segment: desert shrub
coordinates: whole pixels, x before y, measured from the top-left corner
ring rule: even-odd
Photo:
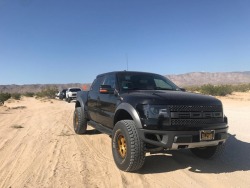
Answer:
[[[217,96],[225,96],[232,93],[233,91],[233,87],[229,85],[220,85],[216,86],[214,85],[209,84],[201,86],[199,91],[204,94],[212,95]]]
[[[52,98],[50,99],[55,98],[55,93],[59,92],[58,91],[57,87],[53,86],[49,86],[45,88],[40,92],[36,93],[36,96],[41,98],[43,97]]]
[[[204,94],[219,96],[224,96],[232,93],[233,92],[246,92],[250,91],[250,83],[248,84],[230,85],[219,85],[217,86],[209,84],[208,85],[198,86],[190,86],[186,87],[186,90],[192,92],[197,92],[197,91]]]
[[[11,98],[11,94],[7,93],[0,93],[0,103],[3,103],[10,98]]]
[[[33,97],[35,94],[32,92],[27,92],[23,94],[24,96],[29,97]]]
[[[188,87],[183,87],[188,91],[193,92],[197,92],[198,91],[199,92],[200,91],[200,87],[198,86],[186,86]]]
[[[21,94],[19,93],[13,93],[11,94],[11,98],[12,98],[16,100],[20,100],[21,98]]]
[[[216,91],[215,92],[215,87],[213,85],[209,84],[205,85],[204,85],[200,87],[199,91],[204,94],[214,95]]]
[[[224,95],[231,94],[233,92],[246,92],[250,91],[250,84],[246,84],[232,85],[220,85],[216,86],[209,84],[208,85],[204,85],[199,87],[187,87],[187,90],[192,92],[193,91],[197,91],[206,94],[221,96],[226,96]]]
[[[250,84],[239,84],[241,85],[236,85],[232,86],[234,91],[241,92],[246,92],[250,90]]]

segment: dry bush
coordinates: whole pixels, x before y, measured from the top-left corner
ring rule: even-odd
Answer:
[[[17,106],[15,107],[10,108],[12,109],[25,109],[27,107],[25,106]]]
[[[40,92],[36,93],[36,96],[39,98],[47,97],[48,98],[53,99],[55,98],[55,94],[58,92],[58,88],[55,86],[49,86],[45,88]]]
[[[19,125],[14,125],[12,126],[11,127],[11,128],[18,129],[25,128],[23,126]]]
[[[4,102],[11,98],[11,94],[7,93],[0,93],[0,104],[4,104]]]
[[[27,92],[23,94],[24,96],[29,97],[34,97],[35,93],[31,92]]]
[[[224,96],[232,94],[232,92],[246,92],[250,90],[250,84],[246,84],[232,85],[216,85],[206,84],[208,85],[196,86],[192,86],[185,88],[189,91],[193,92],[197,92],[209,95],[218,96]]]
[[[21,98],[21,94],[19,93],[13,93],[12,92],[11,97],[16,100],[20,100]]]

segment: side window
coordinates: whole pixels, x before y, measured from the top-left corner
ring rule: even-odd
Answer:
[[[100,92],[99,91],[100,86],[103,81],[104,76],[103,78],[103,76],[99,77],[96,78],[91,86],[91,89],[90,90],[98,92],[96,91]]]
[[[107,75],[104,80],[103,85],[110,85],[112,88],[116,88],[116,80],[115,82],[116,78],[115,80],[115,75]]]

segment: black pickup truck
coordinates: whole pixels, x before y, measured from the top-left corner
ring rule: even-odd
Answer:
[[[228,136],[227,118],[223,113],[223,109],[221,101],[213,97],[188,92],[178,87],[165,77],[157,74],[140,72],[122,71],[102,74],[97,76],[92,85],[89,91],[81,91],[77,93],[77,97],[73,120],[74,129],[77,134],[86,134],[87,124],[100,131],[110,135],[112,138],[112,151],[114,160],[118,168],[124,171],[134,171],[139,169],[143,166],[146,152],[155,153],[159,153],[168,150],[172,150],[188,148],[195,155],[202,158],[210,158],[220,151]]]

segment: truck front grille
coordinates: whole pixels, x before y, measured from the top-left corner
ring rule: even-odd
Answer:
[[[216,105],[203,106],[199,105],[201,106],[175,105],[171,105],[173,106],[169,106],[171,117],[171,125],[176,126],[189,126],[206,125],[213,124],[222,123],[224,122],[223,115],[222,106],[220,105],[214,106]]]
[[[221,105],[217,105],[201,106],[202,105],[198,106],[184,105],[173,105],[169,106],[170,111],[173,112],[222,112],[222,107]]]

